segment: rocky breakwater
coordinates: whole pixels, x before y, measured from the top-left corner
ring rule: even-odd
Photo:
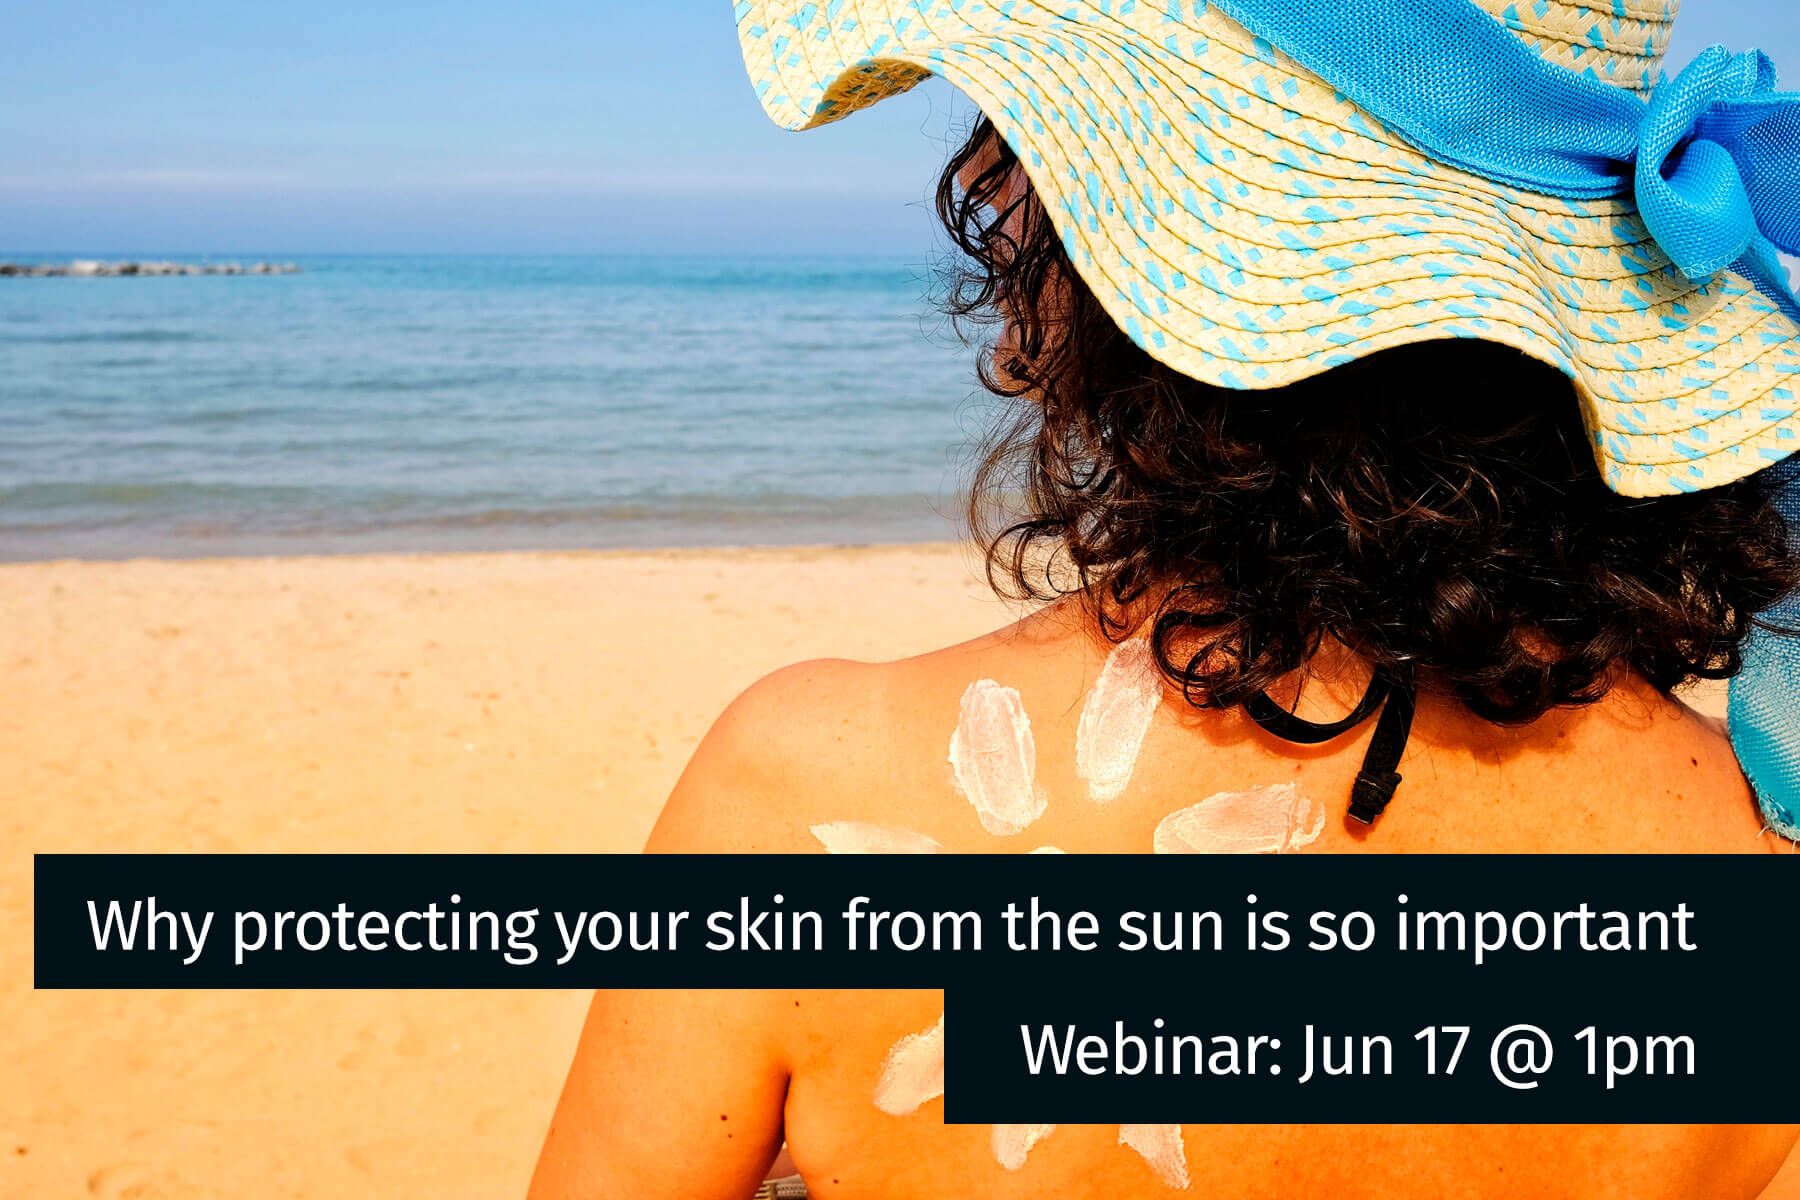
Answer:
[[[68,277],[111,277],[229,275],[284,275],[300,273],[300,268],[292,263],[257,263],[246,265],[234,262],[198,264],[162,261],[115,261],[78,260],[62,264],[32,264],[0,262],[0,277],[29,278]]]

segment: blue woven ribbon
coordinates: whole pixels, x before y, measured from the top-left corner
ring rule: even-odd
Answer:
[[[1733,744],[1741,765],[1757,793],[1767,826],[1790,839],[1800,840],[1800,637],[1786,631],[1800,630],[1800,593],[1795,593],[1763,619],[1772,627],[1755,630],[1747,647],[1744,668],[1730,683],[1729,722]],[[1777,499],[1793,537],[1800,537],[1800,458],[1792,457],[1773,469],[1788,476]]]
[[[1646,100],[1631,92],[1545,60],[1470,0],[1211,0],[1221,11],[1316,74],[1425,155],[1504,185],[1572,199],[1631,195],[1650,233],[1678,271],[1695,282],[1734,269],[1797,322],[1800,307],[1778,254],[1800,254],[1800,93],[1778,93],[1775,68],[1764,53],[1711,48]],[[1731,685],[1730,720],[1734,748],[1759,797],[1768,825],[1790,837],[1800,836],[1800,638],[1777,631],[1800,628],[1800,594],[1774,609],[1746,646],[1746,667]],[[1797,548],[1800,538],[1800,459],[1772,468],[1785,474],[1779,501]]]
[[[1634,199],[1650,232],[1678,269],[1690,279],[1705,279],[1730,266],[1778,300],[1793,300],[1777,250],[1800,254],[1800,93],[1777,93],[1774,64],[1759,50],[1735,55],[1718,46],[1701,53],[1678,77],[1658,88],[1638,129],[1639,147],[1633,175]]]

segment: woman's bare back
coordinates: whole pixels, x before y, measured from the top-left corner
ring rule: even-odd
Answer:
[[[1065,606],[973,642],[895,664],[810,663],[760,682],[731,708],[702,747],[653,834],[652,851],[814,852],[872,838],[928,838],[949,852],[1150,852],[1167,818],[1217,794],[1271,789],[1324,818],[1286,848],[1301,852],[1774,852],[1787,846],[1763,831],[1753,799],[1716,724],[1629,680],[1598,704],[1506,731],[1474,719],[1446,700],[1422,696],[1396,799],[1373,830],[1345,820],[1345,803],[1371,733],[1369,725],[1313,750],[1273,740],[1240,713],[1196,712],[1171,694],[1155,707],[1122,788],[1117,760],[1101,763],[1090,724],[1087,755],[1076,753],[1084,710],[1114,648],[1091,637]],[[879,1096],[891,1054],[930,1033],[942,1012],[941,992],[600,994],[589,1026],[651,1038],[648,1050],[583,1045],[558,1121],[588,1128],[553,1132],[544,1162],[554,1164],[560,1137],[588,1137],[625,1111],[685,1112],[678,1137],[639,1174],[619,1147],[605,1157],[622,1171],[614,1184],[691,1195],[742,1195],[784,1136],[814,1195],[835,1200],[919,1200],[948,1195],[1266,1198],[1295,1196],[1637,1199],[1756,1197],[1788,1151],[1796,1131],[1775,1127],[1185,1126],[1179,1135],[1183,1190],[1165,1154],[1121,1145],[1119,1126],[1062,1126],[1000,1165],[990,1126],[944,1126],[940,1098]],[[1005,766],[985,783],[951,763],[983,738],[1004,740],[1016,708],[1029,723],[1033,786],[1043,810],[1015,833],[1018,806],[970,794],[1016,785]],[[1320,719],[1347,712],[1361,687],[1354,681],[1308,685],[1299,712]],[[1014,692],[986,711],[987,733],[970,734],[964,699],[979,681]],[[1109,718],[1130,742],[1137,720],[1124,705]],[[594,1094],[591,1107],[570,1108],[578,1090]]]

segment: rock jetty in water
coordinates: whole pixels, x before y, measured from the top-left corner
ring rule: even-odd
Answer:
[[[239,263],[196,264],[162,261],[115,261],[78,260],[63,264],[31,264],[0,262],[0,277],[34,278],[57,277],[115,277],[225,275],[283,275],[300,273],[300,267],[291,263],[254,263],[247,266]]]

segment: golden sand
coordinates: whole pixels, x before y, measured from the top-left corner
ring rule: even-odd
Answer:
[[[636,851],[697,740],[726,702],[757,677],[788,662],[823,656],[888,659],[965,639],[1010,619],[978,581],[966,546],[886,548],[417,556],[172,562],[50,563],[0,567],[0,659],[6,684],[0,726],[0,1197],[429,1196],[435,1199],[522,1196],[587,1000],[578,992],[30,992],[32,851]]]

